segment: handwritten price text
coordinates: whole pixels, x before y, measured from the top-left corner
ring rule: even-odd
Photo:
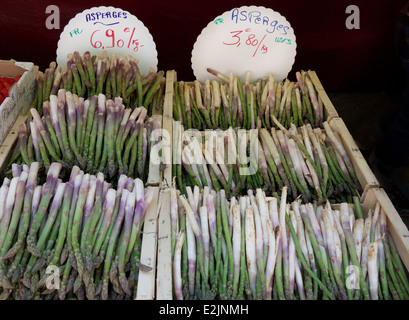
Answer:
[[[111,29],[107,29],[105,32],[101,30],[97,29],[91,34],[90,41],[92,47],[97,48],[105,49],[112,48],[116,47],[121,48],[125,47],[134,51],[137,52],[142,45],[140,44],[138,39],[134,39],[135,28],[131,29],[127,26],[123,31],[130,34],[130,35],[127,39],[117,38],[115,32],[115,30]]]
[[[266,35],[263,36],[260,40],[256,38],[256,35],[251,33],[247,35],[248,34],[241,34],[244,32],[249,33],[251,29],[247,29],[243,30],[239,30],[230,32],[233,42],[223,42],[223,44],[228,45],[236,46],[238,47],[243,43],[248,46],[255,47],[255,48],[254,52],[252,56],[254,57],[260,48],[260,53],[267,53],[268,49],[268,47],[264,44],[262,44],[263,40],[265,39]],[[244,39],[241,38],[244,36]]]

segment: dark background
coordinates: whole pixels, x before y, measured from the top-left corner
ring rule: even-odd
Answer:
[[[158,70],[177,70],[179,79],[190,80],[194,78],[190,63],[192,49],[198,35],[215,17],[235,7],[254,5],[271,8],[287,18],[295,32],[297,44],[297,53],[293,70],[289,75],[290,80],[295,80],[294,71],[311,69],[316,71],[327,91],[352,90],[369,91],[378,90],[400,91],[403,77],[397,57],[394,40],[396,23],[400,9],[404,6],[405,2],[396,0],[314,1],[277,0],[263,1],[212,0],[200,1],[177,0],[169,1],[147,0],[75,1],[50,0],[32,1],[15,0],[2,2],[0,13],[0,30],[1,34],[0,59],[34,62],[42,72],[47,68],[50,62],[56,60],[57,42],[64,27],[77,13],[95,6],[112,6],[128,11],[144,23],[152,35],[158,51]],[[348,30],[344,24],[349,15],[345,12],[348,5],[357,5],[360,10],[360,30]],[[60,10],[60,29],[48,30],[44,24],[48,16],[45,12],[48,5],[57,5]]]
[[[0,9],[0,59],[6,60],[29,61],[39,66],[39,71],[45,71],[51,61],[56,61],[57,42],[64,28],[76,14],[93,7],[104,6],[111,6],[125,10],[136,16],[148,29],[153,37],[158,54],[158,70],[177,70],[178,80],[190,81],[195,79],[191,67],[191,52],[197,37],[210,21],[219,15],[236,7],[255,5],[270,8],[278,12],[286,18],[294,29],[297,45],[297,53],[293,68],[289,75],[290,81],[296,81],[295,72],[302,70],[315,70],[333,104],[367,160],[397,116],[404,96],[405,73],[399,55],[398,44],[405,46],[405,37],[398,33],[397,22],[402,16],[400,12],[408,0],[283,0],[257,0],[250,1],[234,0],[206,0],[202,1],[186,0],[120,0],[103,1],[99,0],[75,0],[71,1],[53,0],[14,0],[2,2]],[[360,11],[360,30],[348,30],[345,24],[347,17],[346,8],[350,5],[357,5]],[[60,10],[60,29],[47,30],[45,23],[47,18],[46,9],[49,5],[57,5]],[[409,225],[409,198],[400,197],[400,191],[387,192],[403,218],[404,211]],[[409,182],[409,163],[400,174],[403,181]]]

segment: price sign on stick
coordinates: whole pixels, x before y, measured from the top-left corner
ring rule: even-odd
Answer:
[[[136,57],[139,61],[139,67],[143,73],[148,73],[151,67],[157,72],[157,63],[158,65],[156,46],[151,35],[142,22],[128,12],[117,8],[100,6],[102,7],[94,7],[78,14],[72,19],[68,23],[61,34],[57,50],[57,63],[63,68],[66,66],[67,54],[77,51],[81,54],[88,50],[93,55],[101,54],[103,50],[106,50],[109,56],[114,52],[118,57],[129,55]]]
[[[288,21],[279,13],[265,7],[253,6],[243,6],[224,13],[211,21],[198,37],[194,45],[191,62],[194,74],[199,81],[214,78],[206,69],[211,68],[227,75],[231,72],[245,80],[246,71],[251,71],[251,82],[271,74],[275,76],[276,81],[280,81],[286,78],[294,63],[296,52],[296,40],[293,29]]]

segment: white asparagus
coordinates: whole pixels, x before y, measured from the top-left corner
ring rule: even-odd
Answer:
[[[175,296],[177,300],[183,300],[182,282],[181,261],[181,257],[182,249],[184,242],[184,230],[181,230],[178,232],[174,256],[173,267],[173,274],[174,284]]]
[[[200,224],[200,220],[199,215],[197,211],[196,199],[190,186],[188,186],[187,188],[186,186],[186,191],[188,198],[188,205],[193,213],[193,215],[198,225]],[[179,196],[180,201],[181,200],[181,196]],[[182,203],[183,205],[183,200]],[[185,209],[187,210],[186,207]]]
[[[201,225],[203,243],[204,253],[204,271],[208,278],[209,274],[209,270],[210,252],[210,239],[208,223],[208,219],[207,208],[206,206],[202,206],[199,210]]]
[[[240,274],[240,270],[241,248],[241,219],[240,206],[237,204],[233,206],[233,229],[232,238],[233,256],[234,266],[233,283],[238,283],[239,278]]]
[[[187,245],[188,265],[188,284],[189,292],[190,296],[194,296],[195,292],[195,288],[196,266],[196,259],[197,261],[196,252],[196,242],[193,230],[192,229],[190,219],[186,218],[186,241]]]
[[[328,266],[326,249],[324,243],[323,233],[317,220],[312,204],[309,203],[305,205],[306,210],[312,226],[316,238],[319,245],[320,253],[322,257],[324,265],[327,270]]]
[[[287,141],[287,146],[294,168],[296,174],[299,181],[308,180],[306,181],[310,180],[312,185],[312,181],[313,180],[309,179],[309,173],[310,175],[309,171],[307,176],[306,176],[301,164],[300,158],[298,157],[297,148],[295,141],[292,139],[286,139]],[[278,136],[282,135],[284,140],[284,136],[281,131],[277,131],[281,133],[282,134],[278,134]]]
[[[279,227],[279,220],[278,211],[277,200],[274,196],[269,202],[269,215],[273,225],[274,230],[278,225]]]
[[[353,228],[353,235],[355,246],[356,251],[357,253],[359,263],[361,261],[362,243],[363,238],[364,220],[362,219],[356,219]]]
[[[282,190],[281,199],[280,198],[279,217],[279,224],[281,227],[281,238],[283,246],[283,247],[287,247],[288,245],[288,239],[286,229],[286,228],[282,226],[286,226],[285,220],[286,210],[286,209],[287,187],[285,185]]]
[[[207,206],[207,198],[209,195],[210,194],[210,190],[208,186],[205,186],[201,191],[201,206]]]
[[[362,271],[364,277],[366,277],[367,270],[368,254],[368,246],[370,242],[370,230],[372,222],[372,219],[371,212],[369,212],[369,215],[365,218],[363,232],[362,240],[361,257],[361,273]]]
[[[380,210],[380,204],[378,201],[375,206],[374,212],[373,212],[371,228],[370,237],[371,242],[375,241],[375,228],[378,221]]]
[[[264,262],[265,264],[267,259],[268,253],[268,248],[269,240],[267,226],[267,221],[269,218],[268,211],[268,207],[265,198],[261,189],[257,189],[256,192],[256,202],[259,209],[259,212],[261,221],[263,240],[264,246],[263,244],[264,256]]]
[[[306,236],[306,244],[308,252],[308,260],[307,260],[312,270],[315,270],[316,268],[315,256],[314,253],[310,238],[308,237],[310,236]],[[307,233],[306,229],[304,229],[304,233],[306,234]]]
[[[245,213],[247,205],[247,201],[246,196],[241,196],[243,197],[240,197],[239,201],[241,217],[245,217]]]
[[[257,277],[256,242],[256,234],[254,218],[253,210],[250,206],[246,208],[245,223],[245,227],[246,249],[246,254],[247,268],[249,276],[250,286],[253,296],[256,297],[256,281]]]
[[[17,184],[19,180],[19,177],[15,177],[11,179],[9,190],[7,195],[6,200],[3,217],[1,224],[1,230],[7,232],[7,226],[8,228],[10,222],[15,199]],[[0,236],[1,237],[5,238],[5,233],[4,235],[1,231]]]
[[[185,209],[186,213],[186,215],[191,225],[193,231],[196,236],[201,238],[202,236],[202,232],[201,232],[199,224],[192,209],[191,204],[190,206],[186,199],[183,195],[180,195],[179,198],[182,204]]]
[[[295,277],[295,273],[297,261],[297,257],[296,256],[294,239],[291,235],[289,238],[288,253],[288,261],[289,261],[288,265],[289,283],[289,287],[290,299],[294,298]],[[289,211],[289,206],[287,203],[287,211],[289,215],[292,222],[292,225],[295,226],[296,224],[296,219],[292,211],[290,209]]]
[[[4,181],[3,184],[0,189],[0,221],[2,220],[5,208],[5,207],[7,196],[9,189],[9,185],[5,184],[4,185]],[[8,180],[9,181],[11,180],[7,178],[6,178],[4,178]]]
[[[179,232],[179,228],[178,209],[178,201],[177,197],[176,190],[175,188],[171,188],[170,191],[170,212],[171,226],[172,234],[175,238]],[[176,243],[177,239],[173,239],[173,243]],[[172,251],[176,249],[172,248]]]
[[[325,226],[323,216],[322,217],[320,221],[319,219],[319,222],[320,228],[322,232],[322,236],[324,245],[325,248],[329,248],[328,247],[327,232],[325,230]]]
[[[334,229],[329,216],[330,214],[328,210],[329,209],[323,209],[322,212],[322,220],[320,220],[324,237],[325,240],[326,238],[326,247],[328,248],[328,252],[333,266],[333,268],[338,267],[336,255],[335,250],[335,246],[334,233],[336,232]]]
[[[378,300],[378,266],[377,260],[379,240],[378,241],[372,242],[368,245],[368,271],[369,287],[370,295],[372,300]]]
[[[333,216],[336,230],[337,230],[339,237],[341,241],[345,241],[345,235],[342,227],[340,218],[340,214],[339,210],[333,210]]]
[[[379,216],[378,221],[379,226],[380,224],[380,233],[382,234],[386,234],[386,214],[383,208],[381,207]]]
[[[307,151],[310,157],[313,161],[315,161],[314,154],[312,148],[311,140],[308,132],[307,129],[306,125],[302,125],[304,126],[301,126],[301,130],[304,144]]]
[[[200,188],[198,186],[194,186],[194,191],[193,196],[195,209],[199,214],[198,209],[199,211],[200,194]]]
[[[329,207],[328,212],[328,217],[330,221],[332,230],[333,230],[333,237],[335,248],[335,252],[339,270],[343,269],[342,268],[342,251],[341,238],[338,231],[336,226],[334,212]]]
[[[207,203],[206,203],[208,210],[208,222],[209,230],[212,246],[213,252],[216,252],[217,244],[217,223],[215,205],[214,199],[214,195],[212,192],[207,198]]]
[[[317,205],[316,214],[317,220],[320,221],[322,217],[322,211],[323,207],[324,206],[320,205],[318,207]]]
[[[30,228],[33,221],[33,219],[37,211],[40,201],[41,201],[43,185],[39,185],[35,187],[33,194],[31,208],[30,226]]]
[[[267,299],[271,299],[272,292],[273,286],[273,279],[276,262],[277,254],[279,245],[280,233],[280,226],[277,227],[275,232],[273,228],[273,224],[271,220],[267,220],[267,227],[269,240],[267,264],[266,265],[266,273],[265,271],[266,277]]]
[[[292,207],[296,220],[296,225],[297,235],[299,242],[301,250],[304,256],[307,263],[309,263],[308,250],[306,240],[306,236],[304,230],[304,226],[300,212],[299,203],[299,201],[295,201],[292,203]]]
[[[254,195],[250,197],[251,204],[253,211],[255,224],[256,236],[256,251],[257,261],[263,261],[263,266],[265,265],[264,260],[265,259],[264,254],[264,244],[263,235],[264,229],[263,231],[261,219],[258,207],[255,201]]]
[[[300,301],[301,300],[306,300],[305,290],[304,287],[302,274],[300,268],[298,261],[296,261],[295,266],[295,276],[298,292]]]
[[[87,220],[92,210],[92,207],[95,199],[96,191],[96,184],[90,186],[86,200],[84,208],[83,221],[84,225]]]
[[[348,206],[348,210],[350,219],[350,229],[353,230],[353,228],[355,221],[355,215],[354,211],[352,207]]]

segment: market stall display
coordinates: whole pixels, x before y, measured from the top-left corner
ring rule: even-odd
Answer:
[[[290,202],[287,197],[287,187],[283,188],[279,197],[269,197],[260,189],[249,191],[247,196],[227,198],[225,190],[215,191],[208,188],[200,189],[196,187],[187,189],[187,196],[181,195],[176,189],[171,190],[171,201],[172,255],[174,278],[173,292],[176,299],[263,299],[298,300],[335,299],[396,300],[409,299],[409,282],[386,222],[386,214],[378,201],[364,219],[360,205],[355,208],[341,202],[338,210],[334,210],[329,203],[318,205],[297,200]]]
[[[17,109],[7,108],[12,113],[0,151],[0,299],[28,300],[88,299],[95,300],[165,299],[185,300],[409,300],[409,282],[406,271],[409,267],[409,234],[378,189],[379,183],[327,95],[315,71],[295,71],[295,81],[269,74],[254,80],[253,70],[247,70],[245,74],[225,74],[208,66],[209,79],[177,80],[175,71],[158,71],[152,66],[144,73],[136,55],[118,55],[112,50],[108,53],[100,40],[93,40],[90,49],[80,52],[74,47],[61,67],[53,60],[44,71],[31,67],[34,90],[23,106],[15,96]],[[270,51],[263,38],[252,33],[250,42],[239,48],[259,56]],[[272,33],[287,31],[287,20],[284,25],[271,21],[272,32],[261,29],[275,39],[269,46],[285,46],[289,40]],[[130,45],[141,48],[130,27],[111,20],[118,32],[129,34],[128,51],[134,53]],[[242,8],[240,21],[257,24],[256,11],[249,14]],[[105,36],[123,47],[125,43],[122,38],[115,42],[113,29],[106,29]],[[246,29],[229,32],[231,38],[255,30]],[[93,23],[91,36],[104,34]],[[237,52],[240,42],[234,45],[218,41]],[[220,28],[222,22],[217,19],[209,24]],[[237,7],[228,19],[237,20]],[[0,80],[0,86],[10,86]]]
[[[140,264],[141,232],[147,210],[155,195],[154,189],[144,187],[142,180],[120,175],[115,188],[105,180],[104,174],[91,175],[83,172],[79,167],[73,166],[68,180],[58,179],[63,165],[55,162],[50,163],[45,184],[37,184],[40,163],[34,162],[29,166],[13,165],[13,179],[4,178],[1,188],[2,199],[0,240],[2,260],[0,270],[2,292],[1,299],[69,299],[75,297],[79,299],[95,299],[99,296],[103,299],[122,299],[135,297],[137,288],[137,277],[139,268],[151,268]],[[62,275],[61,283],[51,288],[47,283],[50,273],[47,269],[51,266]]]
[[[87,51],[81,55],[77,50],[67,56],[67,64],[63,70],[55,61],[51,62],[48,68],[43,72],[39,71],[36,78],[37,88],[35,98],[32,105],[42,114],[43,103],[50,100],[50,95],[57,95],[59,89],[64,89],[85,99],[90,98],[94,95],[103,94],[109,99],[113,99],[116,97],[121,97],[125,106],[133,109],[142,105],[148,110],[148,114],[152,115],[154,109],[160,110],[161,106],[161,99],[163,99],[165,82],[164,71],[157,71],[151,70],[148,74],[144,74],[139,70],[138,61],[135,57],[129,56],[122,56],[118,58],[115,54],[108,57],[107,52],[103,50],[102,55],[92,55]]]
[[[245,83],[232,73],[225,75],[215,70],[208,68],[208,73],[218,77],[219,81],[207,79],[202,83],[197,80],[190,82],[179,81],[175,82],[174,95],[174,106],[173,113],[175,120],[182,122],[186,129],[195,128],[201,130],[217,128],[226,129],[230,127],[248,129],[277,127],[273,120],[274,116],[284,127],[289,128],[291,124],[298,126],[308,123],[315,128],[321,126],[324,119],[324,108],[322,100],[318,100],[318,96],[310,77],[306,71],[296,72],[297,82],[288,80],[276,82],[273,75],[251,82],[250,78],[251,72],[247,71]]]
[[[328,123],[323,122],[324,130],[314,129],[308,124],[298,128],[292,125],[290,130],[265,129],[245,131],[240,131],[231,129],[223,132],[204,134],[198,136],[193,132],[179,130],[175,132],[173,148],[173,174],[176,178],[178,189],[185,193],[186,186],[207,186],[217,191],[224,188],[228,197],[245,193],[250,189],[262,188],[269,194],[275,194],[281,190],[283,186],[288,186],[290,198],[295,199],[300,195],[305,202],[316,200],[321,203],[329,199],[335,200],[339,202],[351,200],[353,195],[357,195],[362,191],[351,160],[336,132],[332,130]]]
[[[151,144],[151,132],[161,128],[161,116],[148,117],[146,108],[142,106],[137,107],[133,110],[124,106],[121,98],[109,99],[103,94],[95,95],[86,100],[64,89],[58,89],[58,95],[51,95],[49,101],[44,102],[42,108],[43,118],[35,108],[30,109],[33,119],[19,125],[18,146],[14,155],[10,160],[9,169],[6,169],[6,173],[10,174],[13,163],[30,165],[33,161],[39,162],[47,172],[50,162],[56,161],[62,163],[65,171],[69,173],[72,166],[77,165],[87,173],[105,172],[106,176],[111,180],[119,174],[126,174],[132,177],[139,177],[146,182]]]

